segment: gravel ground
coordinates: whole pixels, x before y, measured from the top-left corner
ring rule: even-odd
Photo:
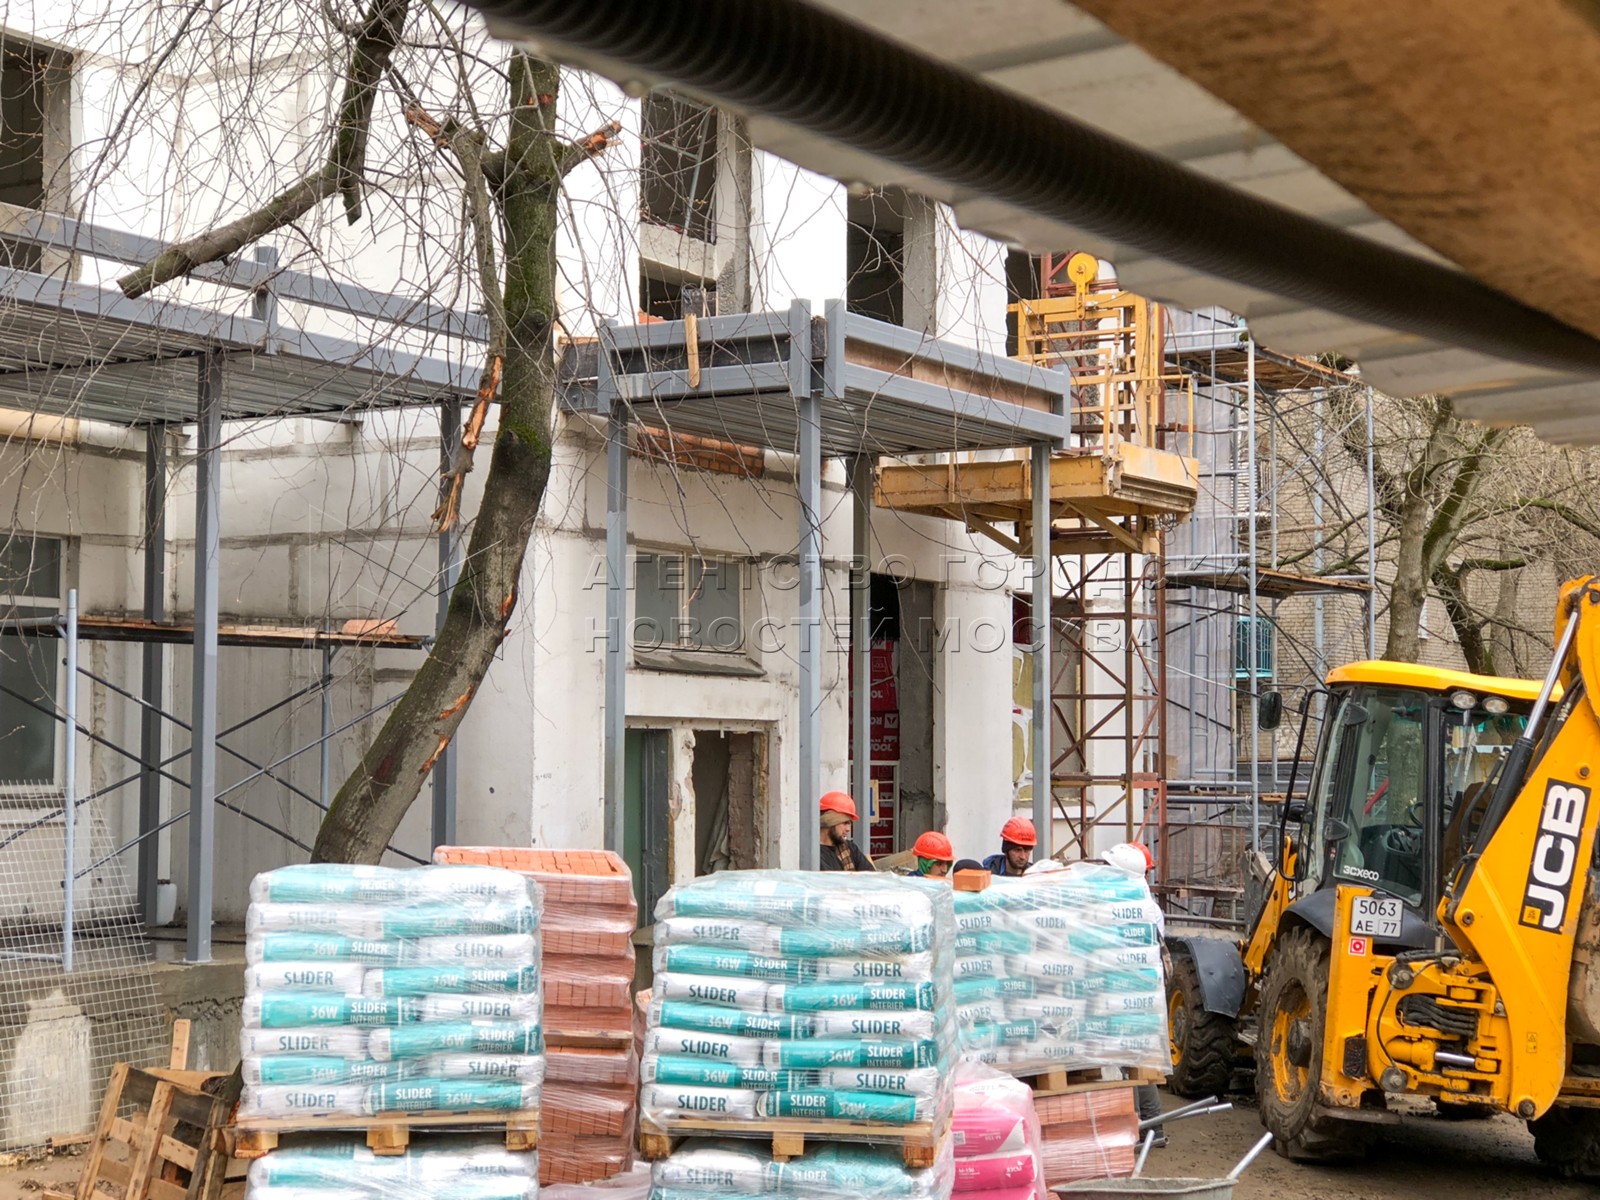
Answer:
[[[1502,1115],[1483,1121],[1445,1122],[1433,1116],[1431,1107],[1418,1104],[1397,1127],[1387,1128],[1363,1160],[1340,1166],[1292,1163],[1268,1151],[1249,1167],[1235,1191],[1236,1200],[1465,1200],[1469,1198],[1514,1196],[1531,1200],[1559,1200],[1597,1195],[1594,1186],[1559,1180],[1544,1173],[1534,1156],[1532,1140],[1523,1123]],[[1256,1112],[1237,1096],[1235,1111],[1176,1122],[1169,1127],[1170,1146],[1152,1152],[1146,1175],[1223,1177],[1263,1132]],[[1163,1095],[1167,1109],[1178,1107],[1183,1101]]]

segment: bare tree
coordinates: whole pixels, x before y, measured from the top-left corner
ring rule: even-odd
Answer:
[[[1492,428],[1458,418],[1448,397],[1376,398],[1373,475],[1380,555],[1390,566],[1384,658],[1412,662],[1420,659],[1423,609],[1430,596],[1440,600],[1468,669],[1483,674],[1524,672],[1534,665],[1518,658],[1518,636],[1547,644],[1546,621],[1530,626],[1519,615],[1519,586],[1528,570],[1563,575],[1575,555],[1593,549],[1600,526],[1589,506],[1597,465],[1592,452],[1549,446],[1524,427]],[[1354,463],[1365,460],[1365,422],[1348,419],[1351,408],[1365,399],[1354,391],[1332,396],[1331,405],[1346,456]]]
[[[375,185],[366,161],[377,115],[384,106],[395,109],[435,155],[448,156],[464,208],[475,284],[488,320],[488,343],[474,405],[434,519],[446,529],[461,520],[461,495],[492,404],[500,407],[482,495],[446,618],[425,661],[331,804],[312,851],[316,861],[376,862],[467,713],[502,641],[516,606],[518,578],[550,473],[555,369],[552,340],[556,307],[556,242],[561,181],[582,163],[603,152],[620,129],[615,123],[576,140],[558,135],[556,113],[561,81],[558,67],[516,49],[493,71],[505,88],[504,102],[486,115],[475,101],[471,71],[483,72],[454,26],[429,0],[370,0],[358,21],[346,22],[327,9],[324,14],[348,46],[339,76],[342,96],[324,136],[329,148],[324,158],[256,208],[185,240],[118,281],[125,295],[138,296],[288,227],[337,195],[350,224],[362,219],[364,193]],[[439,53],[460,82],[454,111],[434,112],[396,54],[408,40]]]

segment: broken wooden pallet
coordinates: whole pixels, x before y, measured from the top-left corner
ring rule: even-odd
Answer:
[[[212,1200],[221,1195],[229,1162],[216,1134],[228,1117],[224,1101],[203,1091],[204,1084],[221,1077],[213,1073],[166,1069],[138,1069],[124,1063],[114,1066],[96,1127],[84,1155],[84,1164],[75,1194],[77,1200]]]
[[[770,1138],[772,1160],[785,1163],[805,1153],[808,1142],[850,1141],[899,1146],[904,1164],[909,1170],[931,1167],[937,1159],[939,1148],[949,1130],[948,1116],[936,1127],[933,1121],[902,1125],[881,1122],[800,1118],[772,1118],[757,1120],[702,1118],[676,1118],[664,1127],[641,1119],[638,1150],[645,1161],[658,1161],[671,1155],[675,1143],[689,1137]]]
[[[539,1139],[539,1109],[528,1109],[502,1113],[484,1111],[456,1112],[382,1113],[374,1115],[300,1115],[278,1118],[239,1118],[229,1135],[231,1153],[238,1159],[260,1158],[275,1149],[283,1133],[363,1132],[369,1150],[378,1155],[404,1155],[414,1132],[468,1128],[485,1131],[502,1131],[508,1151],[536,1150]]]

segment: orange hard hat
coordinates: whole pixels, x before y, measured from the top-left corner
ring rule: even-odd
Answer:
[[[1003,826],[1001,832],[1001,841],[1030,848],[1037,844],[1037,835],[1032,821],[1025,817],[1013,816]]]
[[[954,863],[953,847],[947,836],[937,831],[927,831],[919,836],[913,846],[914,857]]]
[[[841,813],[853,821],[858,819],[857,809],[854,801],[850,795],[841,791],[833,791],[822,795],[820,803],[820,811],[824,813],[829,812]]]

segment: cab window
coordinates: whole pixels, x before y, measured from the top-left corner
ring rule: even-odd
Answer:
[[[1337,773],[1351,780],[1344,820],[1349,832],[1334,847],[1335,875],[1341,879],[1372,885],[1415,905],[1421,903],[1423,882],[1422,832],[1425,815],[1423,783],[1425,693],[1395,688],[1374,688],[1363,698],[1368,717],[1355,734],[1352,771]]]

